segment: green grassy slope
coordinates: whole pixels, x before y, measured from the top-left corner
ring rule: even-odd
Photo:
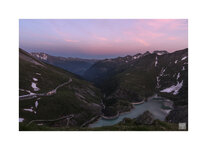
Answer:
[[[93,116],[100,115],[101,111],[100,102],[101,92],[90,83],[79,78],[75,75],[64,70],[42,62],[38,60],[33,57],[28,53],[20,49],[19,58],[19,85],[20,89],[28,90],[34,93],[40,93],[47,92],[54,89],[59,85],[68,81],[71,77],[72,82],[58,89],[56,94],[51,96],[47,96],[43,97],[26,100],[19,100],[19,117],[24,119],[24,123],[27,123],[32,120],[42,119],[46,120],[51,119],[55,119],[66,115],[75,114],[71,126],[79,126],[93,117]],[[37,86],[41,90],[36,91],[30,86],[33,81]],[[21,91],[20,95],[28,94],[27,92],[23,92]],[[35,106],[35,101],[39,102],[37,108]],[[23,110],[25,109],[32,109],[33,112]],[[66,124],[63,122],[58,125],[63,126]],[[39,79],[38,81],[34,81],[33,78]]]

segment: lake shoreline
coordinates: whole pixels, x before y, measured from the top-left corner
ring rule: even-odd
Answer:
[[[138,105],[142,104],[147,100],[144,99],[143,101],[139,102],[130,103],[132,104],[132,107],[129,111],[119,112],[115,115],[113,116],[109,116],[109,117],[102,115],[104,116],[100,116],[104,119],[109,120],[113,120],[117,118],[121,115],[125,113],[129,113],[130,112],[134,109],[134,105]]]
[[[114,116],[112,116],[108,117],[103,115],[99,116],[95,119],[86,125],[85,126],[85,127],[89,127],[91,123],[92,124],[96,122],[100,119],[111,120],[115,120],[116,119],[121,115],[129,113],[134,109],[136,108],[133,106],[142,104],[147,101],[146,100],[145,98],[143,101],[135,103],[131,103],[132,105],[132,107],[129,111],[119,112]],[[89,128],[94,128],[92,127],[91,127]]]
[[[157,119],[162,120],[166,119],[165,118],[169,113],[169,111],[165,112],[162,110],[162,106],[165,101],[168,101],[165,98],[161,101],[154,100],[158,97],[155,95],[150,97],[149,97],[140,102],[135,103],[131,103],[133,107],[128,111],[122,112],[111,117],[100,116],[95,122],[89,124],[88,126],[91,128],[103,126],[108,126],[116,124],[120,122],[125,118],[135,118],[143,113],[143,112],[148,110],[149,111],[153,113]]]

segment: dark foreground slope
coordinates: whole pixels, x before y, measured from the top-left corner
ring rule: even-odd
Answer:
[[[101,110],[100,101],[101,95],[100,91],[96,88],[90,83],[86,81],[80,79],[75,75],[59,68],[50,65],[40,61],[28,53],[20,49],[19,52],[19,78],[20,98],[23,95],[34,95],[37,93],[41,93],[45,96],[37,96],[32,98],[26,99],[20,99],[19,104],[19,115],[21,124],[27,124],[33,120],[45,120],[41,122],[35,122],[35,124],[50,126],[76,126],[76,127],[80,126],[84,123],[92,118],[101,114]],[[57,121],[48,122],[47,120],[54,120],[65,116],[70,116],[70,122],[68,120],[69,118],[61,119]],[[54,92],[54,89],[63,83],[63,85]]]
[[[112,126],[108,126],[92,128],[84,127],[85,128],[71,127],[64,127],[58,128],[41,126],[33,125],[30,126],[20,125],[20,130],[29,131],[55,131],[59,130],[66,131],[175,131],[179,130],[179,128],[177,124],[165,122],[163,121],[153,119],[153,115],[148,111],[146,111],[140,116],[134,119],[126,118],[124,120],[117,124]]]

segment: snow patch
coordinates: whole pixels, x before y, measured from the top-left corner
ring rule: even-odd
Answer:
[[[37,55],[35,56],[39,58],[40,57],[39,54],[35,54]]]
[[[156,55],[155,66],[156,67],[158,62],[157,59],[158,61],[157,57]]]
[[[36,115],[36,111],[33,110],[33,107],[29,108],[22,109],[25,111],[34,112]]]
[[[33,112],[32,106],[31,108],[25,109],[23,110],[26,111]]]
[[[157,78],[157,84],[156,88],[160,88],[160,80],[159,76],[155,77]]]
[[[40,90],[36,85],[36,83],[32,82],[31,86],[34,90],[35,91],[39,91]]]
[[[33,81],[38,81],[38,79],[37,78],[33,78]]]
[[[164,72],[165,72],[166,68],[162,68],[160,75],[161,76],[163,76]]]
[[[153,52],[153,54],[162,55],[169,53],[168,52],[164,50],[157,50]]]
[[[175,60],[175,65],[178,61],[179,60]]]
[[[166,54],[163,52],[158,52],[155,54],[160,55]]]
[[[37,57],[43,60],[47,60],[47,55],[43,53],[43,55],[41,52],[40,54],[36,54],[36,58]]]
[[[133,56],[133,59],[137,59],[141,57],[141,55],[137,55],[139,56]]]
[[[178,73],[177,76],[177,81],[179,79],[180,75],[180,73]]]
[[[184,56],[181,60],[185,60],[187,57],[188,56]]]
[[[38,105],[38,101],[35,102],[35,106],[37,109]]]
[[[42,75],[40,73],[36,73],[38,75]]]
[[[182,71],[186,70],[185,69],[184,65],[182,68]]]
[[[47,56],[48,55],[44,54],[43,55],[41,58],[41,59],[46,60],[47,60]]]
[[[177,85],[172,85],[172,86],[162,90],[160,92],[170,93],[173,92],[173,95],[177,95],[180,89],[182,88],[183,84],[183,79],[180,83],[178,82],[177,81]]]
[[[24,120],[24,118],[19,118],[19,122],[23,122]]]

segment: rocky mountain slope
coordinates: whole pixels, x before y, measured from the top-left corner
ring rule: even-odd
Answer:
[[[86,71],[84,75],[86,79],[95,83],[99,87],[100,87],[105,94],[104,104],[111,108],[106,112],[110,112],[110,114],[116,114],[116,111],[120,111],[117,106],[120,104],[120,101],[127,103],[128,102],[138,102],[144,100],[148,97],[156,93],[157,94],[171,99],[174,101],[175,107],[180,106],[188,106],[188,49],[182,49],[184,50],[179,50],[172,53],[168,53],[167,51],[154,51],[153,53],[147,52],[143,54],[137,54],[133,56],[120,57],[112,59],[107,59],[99,61],[92,66]],[[186,112],[186,107],[182,107],[184,108],[183,112]]]
[[[44,53],[33,53],[35,52],[31,53],[34,57],[40,60],[50,64],[64,69],[78,75],[82,76],[86,70],[92,66],[97,60],[93,59],[85,59],[77,58],[67,57],[69,58],[63,57],[51,56],[51,55]]]
[[[19,92],[20,96],[19,105],[19,121],[22,123],[27,124],[34,119],[38,125],[55,126],[80,126],[95,116],[99,116],[101,113],[101,109],[100,102],[101,94],[99,90],[90,83],[79,78],[75,75],[62,69],[53,66],[40,61],[34,57],[30,54],[21,49],[19,51]]]
[[[145,101],[149,97],[155,94],[168,98],[174,102],[174,108],[166,118],[166,121],[171,123],[188,122],[188,48],[170,53],[166,51],[161,51],[147,52],[143,54],[139,53],[133,56],[117,57],[118,58],[99,60],[88,60],[82,64],[80,63],[81,59],[58,57],[51,56],[44,53],[33,53],[32,55],[20,49],[20,97],[23,95],[30,95],[29,100],[20,100],[20,118],[22,118],[24,123],[28,123],[32,120],[40,120],[35,123],[38,124],[45,124],[51,126],[69,126],[80,127],[84,124],[102,113],[109,118],[117,115],[122,112],[130,111],[133,107],[132,103],[137,103]],[[73,62],[77,62],[77,66],[71,65],[74,67],[68,66]],[[82,76],[85,80],[80,79],[76,74]],[[84,80],[92,82],[97,86],[95,87],[90,83]],[[83,66],[83,64],[87,64],[90,61],[90,65]],[[73,74],[65,70],[72,70]],[[38,94],[44,96],[37,96],[33,94]],[[60,68],[54,67],[59,66]],[[31,99],[31,94],[33,98]]]

